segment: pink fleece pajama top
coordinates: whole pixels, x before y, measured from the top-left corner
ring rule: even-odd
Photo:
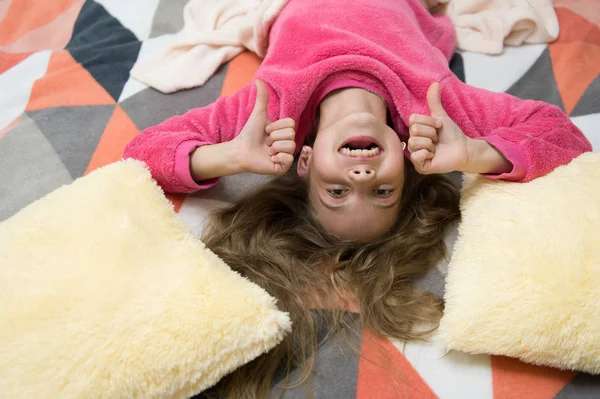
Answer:
[[[441,82],[442,104],[449,115],[467,136],[485,140],[502,152],[513,165],[513,171],[493,177],[513,181],[527,181],[545,174],[592,148],[590,143],[559,108],[542,102],[522,100],[503,93],[494,93],[465,85],[450,71],[448,63],[455,49],[455,31],[448,17],[430,15],[417,0],[290,0],[271,28],[269,50],[255,77],[265,82],[269,90],[268,114],[271,121],[291,117],[297,122],[296,142],[298,150],[314,126],[318,103],[332,90],[345,87],[361,87],[380,94],[387,100],[394,128],[404,142],[408,139],[408,119],[413,113],[429,114],[426,98],[427,89],[435,81]],[[229,97],[223,97],[207,107],[194,109],[181,116],[176,116],[139,134],[126,148],[124,157],[142,160],[148,165],[154,178],[167,192],[193,192],[213,185],[217,178],[198,183],[192,179],[189,168],[189,154],[199,146],[229,141],[238,135],[248,119],[255,103],[256,87],[252,84]]]

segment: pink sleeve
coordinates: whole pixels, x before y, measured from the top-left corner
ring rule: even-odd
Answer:
[[[438,14],[433,15],[434,20],[439,27],[439,35],[434,43],[432,43],[437,49],[441,51],[444,55],[448,62],[450,62],[454,55],[456,50],[456,30],[451,19],[447,16]]]
[[[206,107],[193,109],[180,116],[175,116],[158,125],[145,129],[128,144],[124,152],[124,158],[132,158],[140,160],[147,164],[155,180],[167,192],[188,193],[204,189],[216,184],[217,178],[201,182],[195,182],[191,176],[189,166],[190,154],[199,146],[229,141],[237,136],[245,124],[252,110],[256,93],[255,85],[249,85],[232,96],[219,98],[216,102]]]
[[[453,75],[441,81],[442,103],[447,113],[468,137],[485,140],[501,152],[514,165],[511,172],[499,175],[485,175],[491,178],[526,182],[549,173],[557,167],[566,164],[581,154],[592,150],[591,144],[562,110],[555,106],[539,101],[523,100],[504,93],[496,93],[466,85]]]

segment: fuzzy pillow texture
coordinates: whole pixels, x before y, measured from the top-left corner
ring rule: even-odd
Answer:
[[[445,313],[440,326],[440,333],[448,348],[477,354],[482,353],[516,357],[525,362],[600,374],[600,153],[587,153],[546,176],[525,184],[502,182],[466,176],[461,203],[462,219],[446,282]]]
[[[234,272],[195,237],[177,215],[142,163],[129,160],[107,166],[51,193],[0,224],[0,397],[12,398],[187,398],[214,384],[224,375],[275,346],[291,328],[288,315],[277,310],[274,299],[262,289]]]

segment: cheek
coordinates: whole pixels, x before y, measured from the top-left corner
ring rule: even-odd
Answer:
[[[393,158],[393,160],[395,164],[396,167],[400,168],[404,168],[404,165],[406,161],[409,161],[405,158],[404,151],[401,149],[400,149],[397,154],[399,154],[397,156]]]
[[[335,177],[338,173],[338,163],[335,155],[329,151],[315,148],[313,151],[311,163],[311,172],[326,179]]]
[[[387,160],[385,167],[385,174],[388,179],[393,180],[397,182],[403,182],[404,176],[405,162],[411,162],[405,158],[401,152],[400,156],[391,158],[392,159]]]

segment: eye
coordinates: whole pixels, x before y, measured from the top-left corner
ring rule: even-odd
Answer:
[[[392,194],[394,190],[392,189],[385,189],[377,188],[379,189],[374,189],[373,192],[377,197],[384,198],[388,197]]]
[[[331,197],[332,196],[334,198],[340,198],[344,196],[346,194],[347,190],[340,188],[335,188],[333,189],[328,189],[327,191]]]

